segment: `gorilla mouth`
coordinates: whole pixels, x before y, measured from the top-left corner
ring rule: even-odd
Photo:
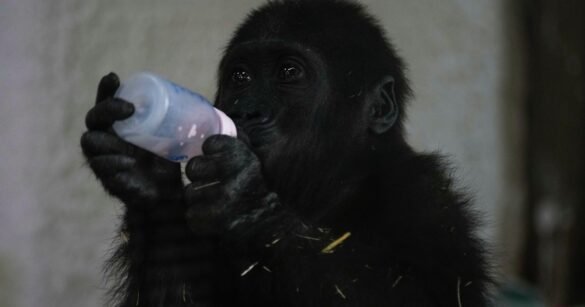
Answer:
[[[275,121],[266,119],[268,120],[249,122],[242,122],[238,124],[245,135],[245,137],[251,147],[258,149],[270,144],[275,129],[276,125]]]

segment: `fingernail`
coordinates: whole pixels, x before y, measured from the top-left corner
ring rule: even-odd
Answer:
[[[113,72],[111,72],[107,75],[108,79],[109,79],[115,82],[118,82],[119,80],[118,75]]]
[[[131,114],[133,114],[135,110],[134,105],[130,103],[126,102],[125,104],[124,102],[123,109],[124,113]]]

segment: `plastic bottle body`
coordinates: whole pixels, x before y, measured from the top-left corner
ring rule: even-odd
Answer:
[[[120,86],[115,96],[133,104],[135,108],[135,112],[130,118],[115,122],[113,128],[120,137],[133,144],[174,162],[183,162],[193,157],[201,154],[201,145],[208,136],[216,134],[223,134],[236,136],[236,129],[234,123],[223,113],[215,108],[203,97],[183,87],[154,74],[148,73],[140,73],[130,78]]]

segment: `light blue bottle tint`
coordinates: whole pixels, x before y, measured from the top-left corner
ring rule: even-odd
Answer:
[[[140,73],[133,76],[123,83],[114,96],[134,104],[135,113],[127,119],[115,122],[113,126],[114,131],[123,139],[137,146],[147,150],[173,162],[184,162],[193,157],[201,154],[201,146],[205,139],[211,135],[222,134],[236,137],[236,129],[233,121],[222,112],[216,109],[204,97],[166,79],[151,73]]]

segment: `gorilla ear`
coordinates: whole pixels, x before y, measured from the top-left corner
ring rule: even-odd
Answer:
[[[372,94],[370,107],[369,130],[376,134],[381,134],[389,130],[394,125],[398,118],[399,111],[394,89],[394,78],[391,76],[387,76],[380,81],[374,88]]]

